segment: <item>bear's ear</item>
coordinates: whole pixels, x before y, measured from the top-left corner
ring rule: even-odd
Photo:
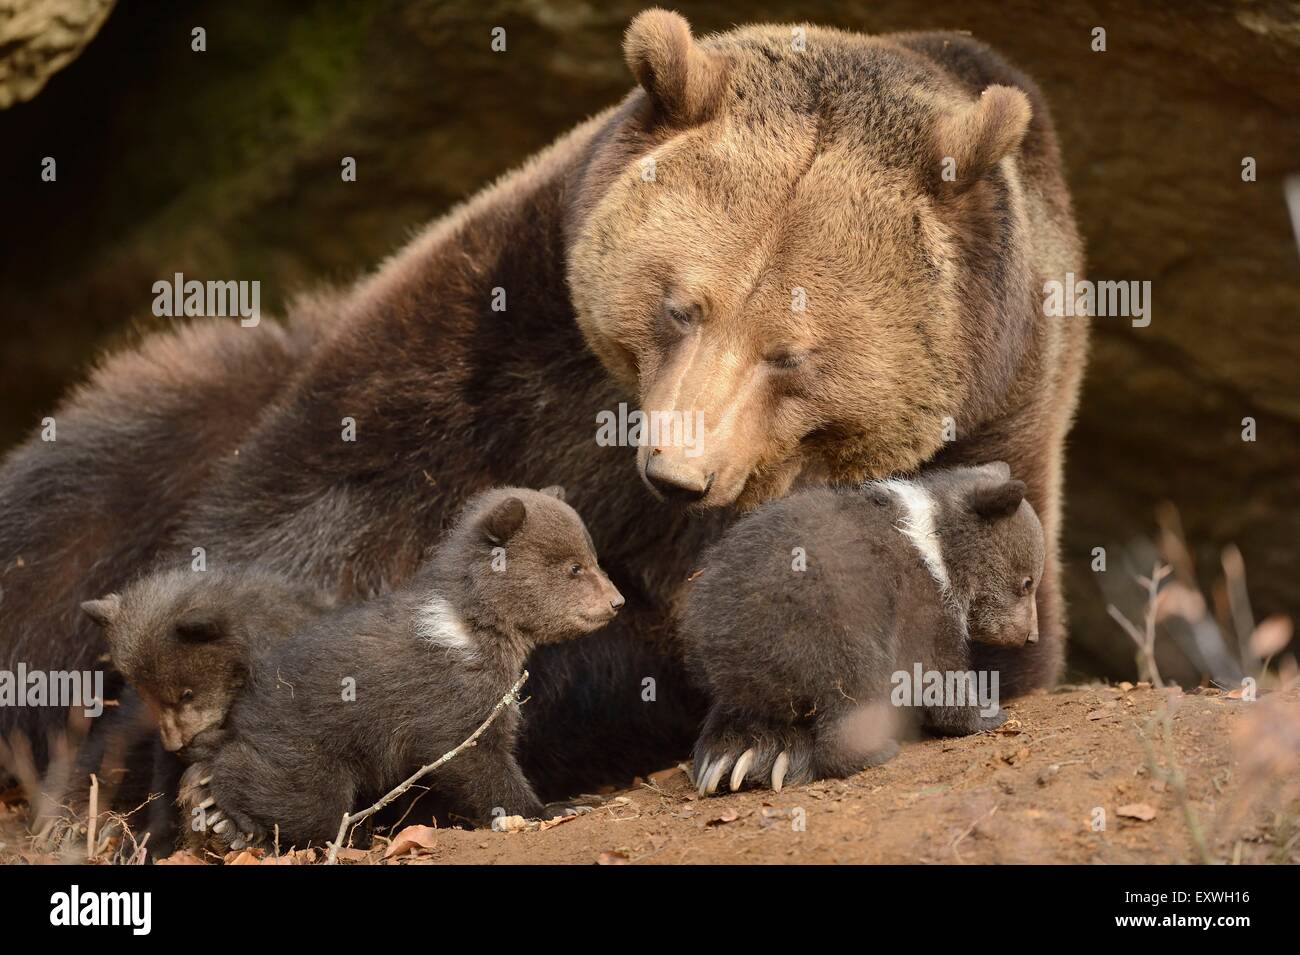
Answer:
[[[565,491],[563,487],[559,485],[552,485],[540,489],[540,493],[550,496],[562,502],[565,501]]]
[[[494,506],[480,521],[480,527],[483,534],[492,544],[502,545],[513,536],[523,524],[526,514],[525,506],[519,498],[511,496],[504,499]]]
[[[985,89],[977,101],[939,119],[934,134],[936,173],[933,178],[938,191],[945,195],[957,195],[984,177],[1005,156],[1017,149],[1027,131],[1032,113],[1028,98],[1023,91],[1009,86],[993,85]]]
[[[967,504],[971,511],[978,516],[987,520],[996,520],[1006,518],[1015,514],[1025,497],[1026,487],[1022,481],[1010,480],[996,485],[980,487],[970,492],[966,498]]]
[[[120,612],[121,602],[119,595],[112,593],[103,598],[83,602],[80,606],[82,611],[101,627],[106,628],[116,619]]]
[[[630,24],[624,38],[624,54],[629,68],[648,96],[657,114],[670,123],[690,125],[704,121],[712,114],[719,100],[725,79],[723,62],[700,48],[693,40],[688,22],[678,14],[660,9],[649,9],[639,14]]]

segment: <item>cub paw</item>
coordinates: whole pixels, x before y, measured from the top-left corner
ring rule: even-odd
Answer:
[[[812,768],[815,751],[815,738],[812,730],[795,727],[743,727],[736,725],[716,725],[721,722],[710,719],[695,746],[693,779],[700,795],[714,795],[722,786],[734,792],[745,786],[768,786],[778,793],[787,784],[799,784],[813,779]]]
[[[189,823],[189,829],[202,846],[218,853],[262,845],[266,843],[266,833],[260,826],[230,805],[219,804],[211,789],[212,773],[210,765],[205,762],[197,762],[188,767],[182,777],[178,801]]]

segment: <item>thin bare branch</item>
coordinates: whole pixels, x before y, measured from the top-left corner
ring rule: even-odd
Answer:
[[[507,706],[518,703],[518,692],[529,677],[528,671],[524,670],[516,682],[498,702],[485,720],[467,739],[432,763],[422,767],[372,805],[365,809],[343,815],[336,838],[331,844],[327,858],[327,864],[335,864],[339,850],[349,829],[380,810],[406,792],[420,779],[452,759],[466,749],[475,745],[478,739],[498,717]]]

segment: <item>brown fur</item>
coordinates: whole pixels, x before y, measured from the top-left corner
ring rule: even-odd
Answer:
[[[656,116],[653,94],[619,137],[599,142],[587,176],[599,180],[601,199],[575,230],[568,271],[579,324],[594,352],[646,409],[705,414],[705,453],[691,460],[680,447],[641,447],[639,464],[650,484],[702,495],[701,506],[752,505],[803,481],[854,480],[914,470],[931,460],[968,464],[1002,457],[1027,482],[1049,538],[1049,569],[1040,600],[1046,639],[1019,663],[990,652],[1008,666],[1014,691],[1054,680],[1063,656],[1063,614],[1056,554],[1060,520],[1060,464],[1084,360],[1085,324],[1045,320],[1039,307],[1042,283],[1083,267],[1047,110],[1034,85],[969,38],[945,35],[874,37],[809,28],[805,53],[791,51],[789,27],[751,27],[707,39],[669,60],[683,69],[725,70],[727,89],[711,120],[691,125]],[[675,15],[649,10],[628,30],[630,50],[640,34],[682,37]],[[956,159],[958,180],[945,184],[938,173],[944,156]],[[654,156],[655,182],[643,183],[636,160]],[[807,292],[806,313],[789,308],[795,286]],[[955,422],[957,441],[945,442],[944,423]]]
[[[99,633],[79,609],[80,602],[122,587],[151,563],[218,462],[237,453],[241,439],[266,411],[326,328],[326,318],[306,307],[284,326],[270,321],[249,329],[221,320],[203,320],[148,336],[140,346],[108,356],[53,412],[57,439],[46,443],[37,433],[6,457],[0,475],[0,666],[12,670],[20,660],[37,669],[90,668],[106,649]],[[0,731],[28,730],[39,756],[47,743],[44,728],[58,728],[64,713],[0,711]]]
[[[682,670],[668,614],[703,545],[717,536],[732,503],[748,507],[801,483],[858,479],[939,464],[1006,460],[1027,485],[1048,537],[1047,569],[1039,594],[1040,644],[975,662],[1002,667],[1006,694],[1052,682],[1061,667],[1064,627],[1057,563],[1063,447],[1084,366],[1084,323],[1043,320],[1038,293],[1044,279],[1083,268],[1047,108],[1032,83],[975,40],[950,34],[859,35],[809,27],[806,52],[791,51],[789,27],[748,27],[695,42],[676,16],[657,11],[641,15],[628,31],[627,55],[646,85],[435,224],[377,272],[328,304],[336,325],[283,388],[256,396],[264,410],[239,421],[237,458],[224,434],[188,451],[195,468],[182,523],[178,503],[142,506],[93,537],[70,572],[56,547],[0,527],[0,557],[6,567],[24,550],[51,575],[24,578],[23,609],[71,604],[113,588],[163,549],[171,567],[202,545],[216,563],[264,560],[280,572],[349,595],[367,595],[408,578],[449,514],[484,486],[564,482],[630,603],[615,625],[579,645],[539,649],[522,758],[542,790],[561,794],[680,758],[697,728],[704,701]],[[702,411],[706,427],[702,458],[686,458],[671,447],[631,450],[594,445],[595,415],[623,401],[648,410]],[[84,633],[69,637],[43,610],[18,625],[0,621],[2,649],[57,663],[88,654]],[[97,466],[146,483],[157,463],[105,453],[105,458],[51,465],[37,484],[74,486]],[[30,521],[54,521],[43,490],[19,491],[14,475],[30,448],[0,474],[1,514],[20,497]],[[656,488],[696,482],[706,489],[692,514],[660,500],[635,478],[654,462]],[[936,155],[956,135],[968,167],[962,189],[935,186]],[[1032,109],[1024,139],[1016,147],[1014,97],[976,106],[991,85],[1020,89]],[[96,423],[107,443],[138,426],[144,401]],[[195,416],[162,410],[149,419],[162,431],[186,432]],[[141,375],[139,389],[169,394],[165,374]],[[92,505],[65,494],[68,522],[84,518]],[[357,418],[358,441],[339,440],[341,417]],[[807,313],[791,313],[791,287],[807,289]],[[508,311],[489,310],[496,286],[509,290]],[[255,376],[229,370],[231,390],[242,391]],[[642,182],[642,158],[656,158],[656,182]],[[957,441],[943,442],[944,416],[956,418]]]

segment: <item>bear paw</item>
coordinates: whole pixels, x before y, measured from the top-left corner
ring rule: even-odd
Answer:
[[[733,727],[716,730],[706,727],[694,749],[694,781],[701,796],[716,794],[724,779],[730,791],[735,792],[745,785],[767,786],[779,793],[786,784],[797,784],[810,781],[814,778],[815,737],[811,729],[784,727],[777,729],[744,729]]]
[[[206,847],[220,853],[263,845],[266,841],[266,833],[257,823],[232,807],[218,804],[210,788],[212,776],[210,765],[205,762],[196,762],[187,768],[181,779],[179,801],[190,823],[191,831],[197,833]]]

